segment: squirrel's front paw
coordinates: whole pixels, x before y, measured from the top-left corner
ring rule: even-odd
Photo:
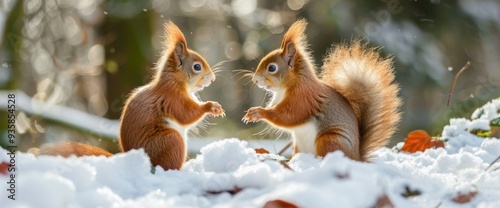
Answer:
[[[243,118],[242,121],[246,123],[251,122],[257,122],[261,120],[262,118],[261,113],[260,115],[260,110],[264,110],[260,107],[253,107],[249,109],[246,114]]]
[[[208,102],[211,103],[211,107],[208,113],[210,117],[220,116],[224,117],[225,115],[224,111],[219,103],[215,102]]]

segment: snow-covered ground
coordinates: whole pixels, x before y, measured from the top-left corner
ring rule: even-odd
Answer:
[[[249,148],[247,142],[236,139],[227,139],[211,143],[202,148],[200,154],[188,161],[181,171],[164,171],[157,166],[155,173],[151,173],[150,163],[145,153],[140,150],[115,155],[109,158],[99,157],[65,158],[48,156],[36,156],[25,153],[18,153],[16,157],[16,186],[15,201],[8,198],[9,174],[0,174],[1,207],[184,207],[263,207],[267,203],[278,199],[301,207],[373,207],[393,204],[396,207],[500,207],[500,162],[490,165],[500,154],[500,140],[496,138],[482,138],[468,132],[475,128],[489,128],[489,126],[465,119],[451,119],[450,124],[443,129],[442,138],[447,140],[445,148],[429,149],[424,152],[409,154],[386,148],[379,150],[373,163],[362,163],[349,160],[339,152],[331,153],[323,159],[316,158],[308,154],[298,154],[290,162],[279,162],[284,158],[271,154],[256,154],[253,148]],[[498,116],[499,99],[488,112],[488,104],[483,113],[475,113],[477,119],[490,120]],[[0,149],[0,163],[9,161],[7,150]]]

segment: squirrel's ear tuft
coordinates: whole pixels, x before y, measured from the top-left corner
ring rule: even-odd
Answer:
[[[283,50],[283,54],[287,63],[290,63],[291,60],[300,49],[305,50],[307,45],[306,39],[305,36],[305,31],[307,24],[306,20],[302,19],[299,20],[293,23],[284,36],[281,45],[281,49]]]
[[[174,51],[177,56],[181,56],[182,57],[186,55],[187,55],[187,43],[185,38],[183,34],[179,28],[173,23],[173,22],[169,21],[168,22],[164,24],[166,39],[164,43],[165,51],[171,52]]]
[[[286,50],[286,48],[289,42],[293,42],[297,47],[307,45],[305,35],[305,31],[307,24],[306,20],[302,19],[300,19],[293,23],[284,36],[281,45],[281,49]]]

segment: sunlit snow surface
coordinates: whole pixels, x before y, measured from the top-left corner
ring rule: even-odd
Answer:
[[[386,148],[377,151],[374,163],[362,163],[349,160],[338,152],[329,154],[322,160],[307,154],[297,154],[288,164],[292,171],[279,162],[282,157],[273,155],[257,155],[253,149],[248,147],[246,142],[235,139],[227,139],[211,143],[201,149],[201,153],[187,162],[181,171],[165,171],[157,166],[155,175],[151,173],[150,163],[145,153],[141,150],[115,155],[109,158],[99,157],[65,158],[48,156],[37,157],[26,153],[18,153],[16,159],[16,201],[7,198],[7,181],[9,176],[0,174],[0,178],[2,182],[0,200],[1,207],[215,207],[262,207],[266,202],[279,199],[304,207],[373,207],[381,196],[386,195],[395,207],[500,207],[500,161],[485,171],[488,167],[500,154],[500,140],[496,138],[481,138],[469,133],[470,129],[485,125],[465,119],[451,119],[450,124],[443,129],[442,137],[448,140],[445,147],[412,154],[402,153]],[[457,195],[478,192],[470,201],[461,205],[452,201]],[[0,161],[7,162],[8,158],[6,150],[0,148]],[[402,196],[409,192],[421,193],[410,197]]]

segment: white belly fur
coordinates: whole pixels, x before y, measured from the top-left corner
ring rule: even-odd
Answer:
[[[177,131],[181,136],[184,142],[185,148],[187,153],[187,134],[190,128],[194,126],[198,121],[190,125],[182,125],[173,120],[169,118],[164,117],[165,122],[166,122],[168,127],[173,129]],[[190,98],[194,100],[195,102],[200,103],[202,103],[201,102],[195,92],[194,93],[190,93]]]
[[[310,154],[316,155],[316,149],[315,142],[317,134],[318,134],[318,130],[315,124],[315,119],[312,119],[305,124],[298,127],[295,127],[290,129],[292,132],[292,136],[299,151],[299,152],[306,153],[312,153]]]
[[[281,89],[279,89],[275,92],[271,92],[273,93],[273,95],[268,105],[268,107],[274,106],[281,102],[284,99],[285,95],[285,90]]]
[[[181,136],[184,141],[184,144],[187,150],[187,135],[188,131],[191,126],[192,125],[186,126],[181,125],[175,121],[168,118],[164,118],[167,124],[167,126],[177,131]]]

